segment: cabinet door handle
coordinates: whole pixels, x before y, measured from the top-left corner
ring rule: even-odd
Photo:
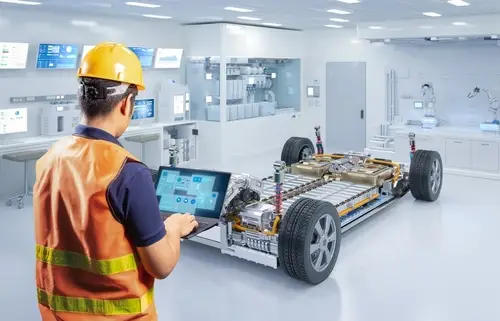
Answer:
[[[364,110],[361,110],[360,113],[360,118],[363,119],[364,117]]]
[[[487,143],[483,143],[480,145],[485,146],[489,146],[491,145]]]
[[[461,141],[454,141],[454,143],[461,144],[463,142]]]

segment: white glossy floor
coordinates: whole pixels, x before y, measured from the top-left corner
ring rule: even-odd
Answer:
[[[410,195],[343,236],[339,261],[330,279],[318,286],[312,287],[297,282],[287,277],[281,269],[277,271],[222,255],[213,249],[194,244],[184,244],[181,260],[175,272],[166,280],[156,283],[156,299],[161,321],[201,320],[210,321],[246,321],[263,320],[302,321],[306,320],[327,321],[500,321],[500,257],[498,248],[500,244],[500,212],[497,201],[500,196],[500,182],[451,176],[446,176],[441,198],[434,204],[415,202]],[[32,209],[28,206],[23,210],[0,207],[1,224],[0,229],[0,289],[1,293],[0,306],[4,320],[23,321],[39,320],[34,283],[34,249]],[[258,176],[273,170],[267,159],[259,169]]]

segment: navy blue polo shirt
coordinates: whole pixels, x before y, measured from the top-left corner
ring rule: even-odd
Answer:
[[[161,217],[156,194],[149,169],[144,164],[133,162],[127,162],[118,176],[110,185],[108,189],[108,200],[116,216],[115,218],[123,225],[130,240],[137,247],[143,247],[151,245],[162,239],[166,234],[165,226]],[[76,135],[85,137],[91,139],[104,140],[121,146],[118,140],[111,134],[103,130],[96,128],[82,125],[78,125],[75,130]]]

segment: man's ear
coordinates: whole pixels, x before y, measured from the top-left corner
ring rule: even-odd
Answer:
[[[133,103],[133,96],[134,95],[130,94],[120,102],[120,111],[123,115],[128,117],[129,116],[131,117],[134,108]]]

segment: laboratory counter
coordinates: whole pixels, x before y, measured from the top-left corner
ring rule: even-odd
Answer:
[[[61,139],[66,136],[36,136],[32,137],[14,139],[4,140],[5,141],[0,140],[0,154],[29,150],[38,147],[50,146],[53,143]],[[123,138],[139,135],[144,135],[162,132],[167,128],[189,125],[196,125],[196,121],[177,121],[179,122],[167,123],[154,123],[146,125],[136,126],[131,126],[128,128],[120,139]]]
[[[177,121],[170,123],[157,123],[135,126],[130,126],[120,138],[122,145],[130,152],[151,168],[157,168],[162,165],[168,164],[169,158],[168,147],[175,144],[178,148],[179,166],[190,166],[196,162],[197,154],[197,121]],[[3,184],[0,188],[1,196],[22,189],[22,176],[33,178],[32,168],[33,162],[40,157],[31,156],[48,149],[53,144],[66,136],[39,136],[35,137],[19,138],[0,141],[0,175],[12,178],[12,184]],[[18,164],[24,162],[24,174]],[[18,160],[18,155],[22,155],[24,159]]]
[[[443,159],[445,172],[459,175],[488,178],[491,179],[500,179],[500,134],[492,132],[484,132],[478,129],[471,128],[441,127],[437,127],[433,129],[424,129],[420,127],[412,126],[391,126],[390,130],[390,135],[394,137],[394,160],[407,163],[409,155],[409,148],[408,133],[415,133],[415,142],[417,149],[425,149],[438,151]]]

